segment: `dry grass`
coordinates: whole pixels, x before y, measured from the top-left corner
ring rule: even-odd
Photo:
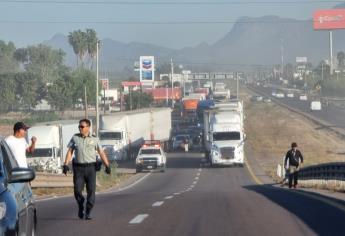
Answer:
[[[109,176],[101,172],[97,172],[97,182],[96,191],[103,191],[108,189],[114,187],[118,186],[120,183],[130,178],[134,174],[119,174],[113,173]],[[63,188],[33,188],[32,190],[35,196],[59,196],[73,194],[73,188],[71,187],[67,187]]]
[[[282,164],[284,155],[289,148],[292,142],[297,142],[305,158],[304,165],[309,165],[321,163],[341,161],[345,161],[345,140],[328,130],[320,130],[317,125],[302,116],[292,112],[273,103],[254,102],[250,102],[248,92],[245,96],[245,111],[246,113],[245,128],[247,135],[246,149],[250,149],[251,153],[255,153],[255,158],[257,158],[267,173],[273,176],[276,170],[277,163]]]

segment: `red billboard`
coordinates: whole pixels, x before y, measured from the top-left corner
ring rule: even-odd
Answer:
[[[332,9],[330,10],[319,10],[315,12],[314,13],[313,21],[314,29],[317,30],[324,30],[341,29],[345,29],[345,9]]]

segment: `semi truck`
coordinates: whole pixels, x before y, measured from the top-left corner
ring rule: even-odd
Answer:
[[[221,165],[235,165],[244,166],[244,148],[245,136],[243,126],[244,117],[243,110],[243,101],[229,101],[231,102],[217,104],[212,108],[204,111],[204,139],[205,155],[212,166]]]
[[[230,90],[228,89],[226,89],[226,87],[224,83],[216,83],[213,90],[213,94],[212,94],[214,99],[230,99]]]
[[[161,142],[161,146],[165,149],[168,147],[171,129],[171,108],[151,108],[149,109],[142,109],[131,111],[120,112],[109,115],[102,115],[100,118],[99,134],[100,142],[109,160],[114,161],[121,161],[135,158],[138,151],[144,142],[144,140],[158,140]]]
[[[38,170],[55,173],[61,172],[61,167],[65,157],[68,149],[67,146],[68,143],[71,139],[74,134],[79,133],[78,127],[79,121],[75,120],[70,120],[68,121],[57,121],[44,123],[40,123],[28,129],[27,136],[27,140],[31,140],[31,137],[35,136],[37,139],[34,152],[32,153],[27,153],[27,157],[28,165],[33,167]]]

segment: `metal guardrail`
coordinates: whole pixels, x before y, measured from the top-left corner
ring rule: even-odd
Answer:
[[[324,188],[327,189],[345,191],[345,162],[337,162],[333,163],[327,163],[310,166],[304,167],[299,172],[299,183],[301,186],[308,187]]]
[[[345,162],[336,162],[334,163],[327,163],[310,166],[305,167],[300,170],[299,174],[299,178],[302,180],[318,179],[327,180],[340,180],[345,181]]]

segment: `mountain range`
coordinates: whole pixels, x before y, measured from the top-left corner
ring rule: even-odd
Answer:
[[[139,60],[139,56],[144,55],[152,55],[156,57],[156,63],[168,63],[172,57],[176,63],[186,65],[183,67],[198,71],[227,71],[235,69],[245,70],[252,68],[256,65],[269,65],[281,63],[281,55],[283,51],[284,63],[294,63],[297,57],[301,56],[307,57],[309,62],[315,64],[322,60],[329,58],[329,37],[327,31],[313,31],[312,20],[298,20],[278,17],[273,15],[254,18],[252,17],[243,17],[239,18],[228,33],[222,38],[213,44],[202,43],[194,47],[185,48],[176,50],[149,44],[136,42],[128,43],[124,43],[111,39],[106,39],[102,40],[100,59],[100,64],[103,70],[112,71],[122,71],[126,68],[130,70],[134,67],[134,62]],[[71,47],[68,42],[67,36],[62,34],[58,34],[43,43],[49,45],[55,48],[60,48],[66,52],[66,65],[75,66],[76,62],[76,58]],[[345,30],[337,30],[333,32],[333,44],[334,58],[336,58],[336,53],[340,51],[345,51]],[[345,7],[344,3],[336,7],[338,8]]]

